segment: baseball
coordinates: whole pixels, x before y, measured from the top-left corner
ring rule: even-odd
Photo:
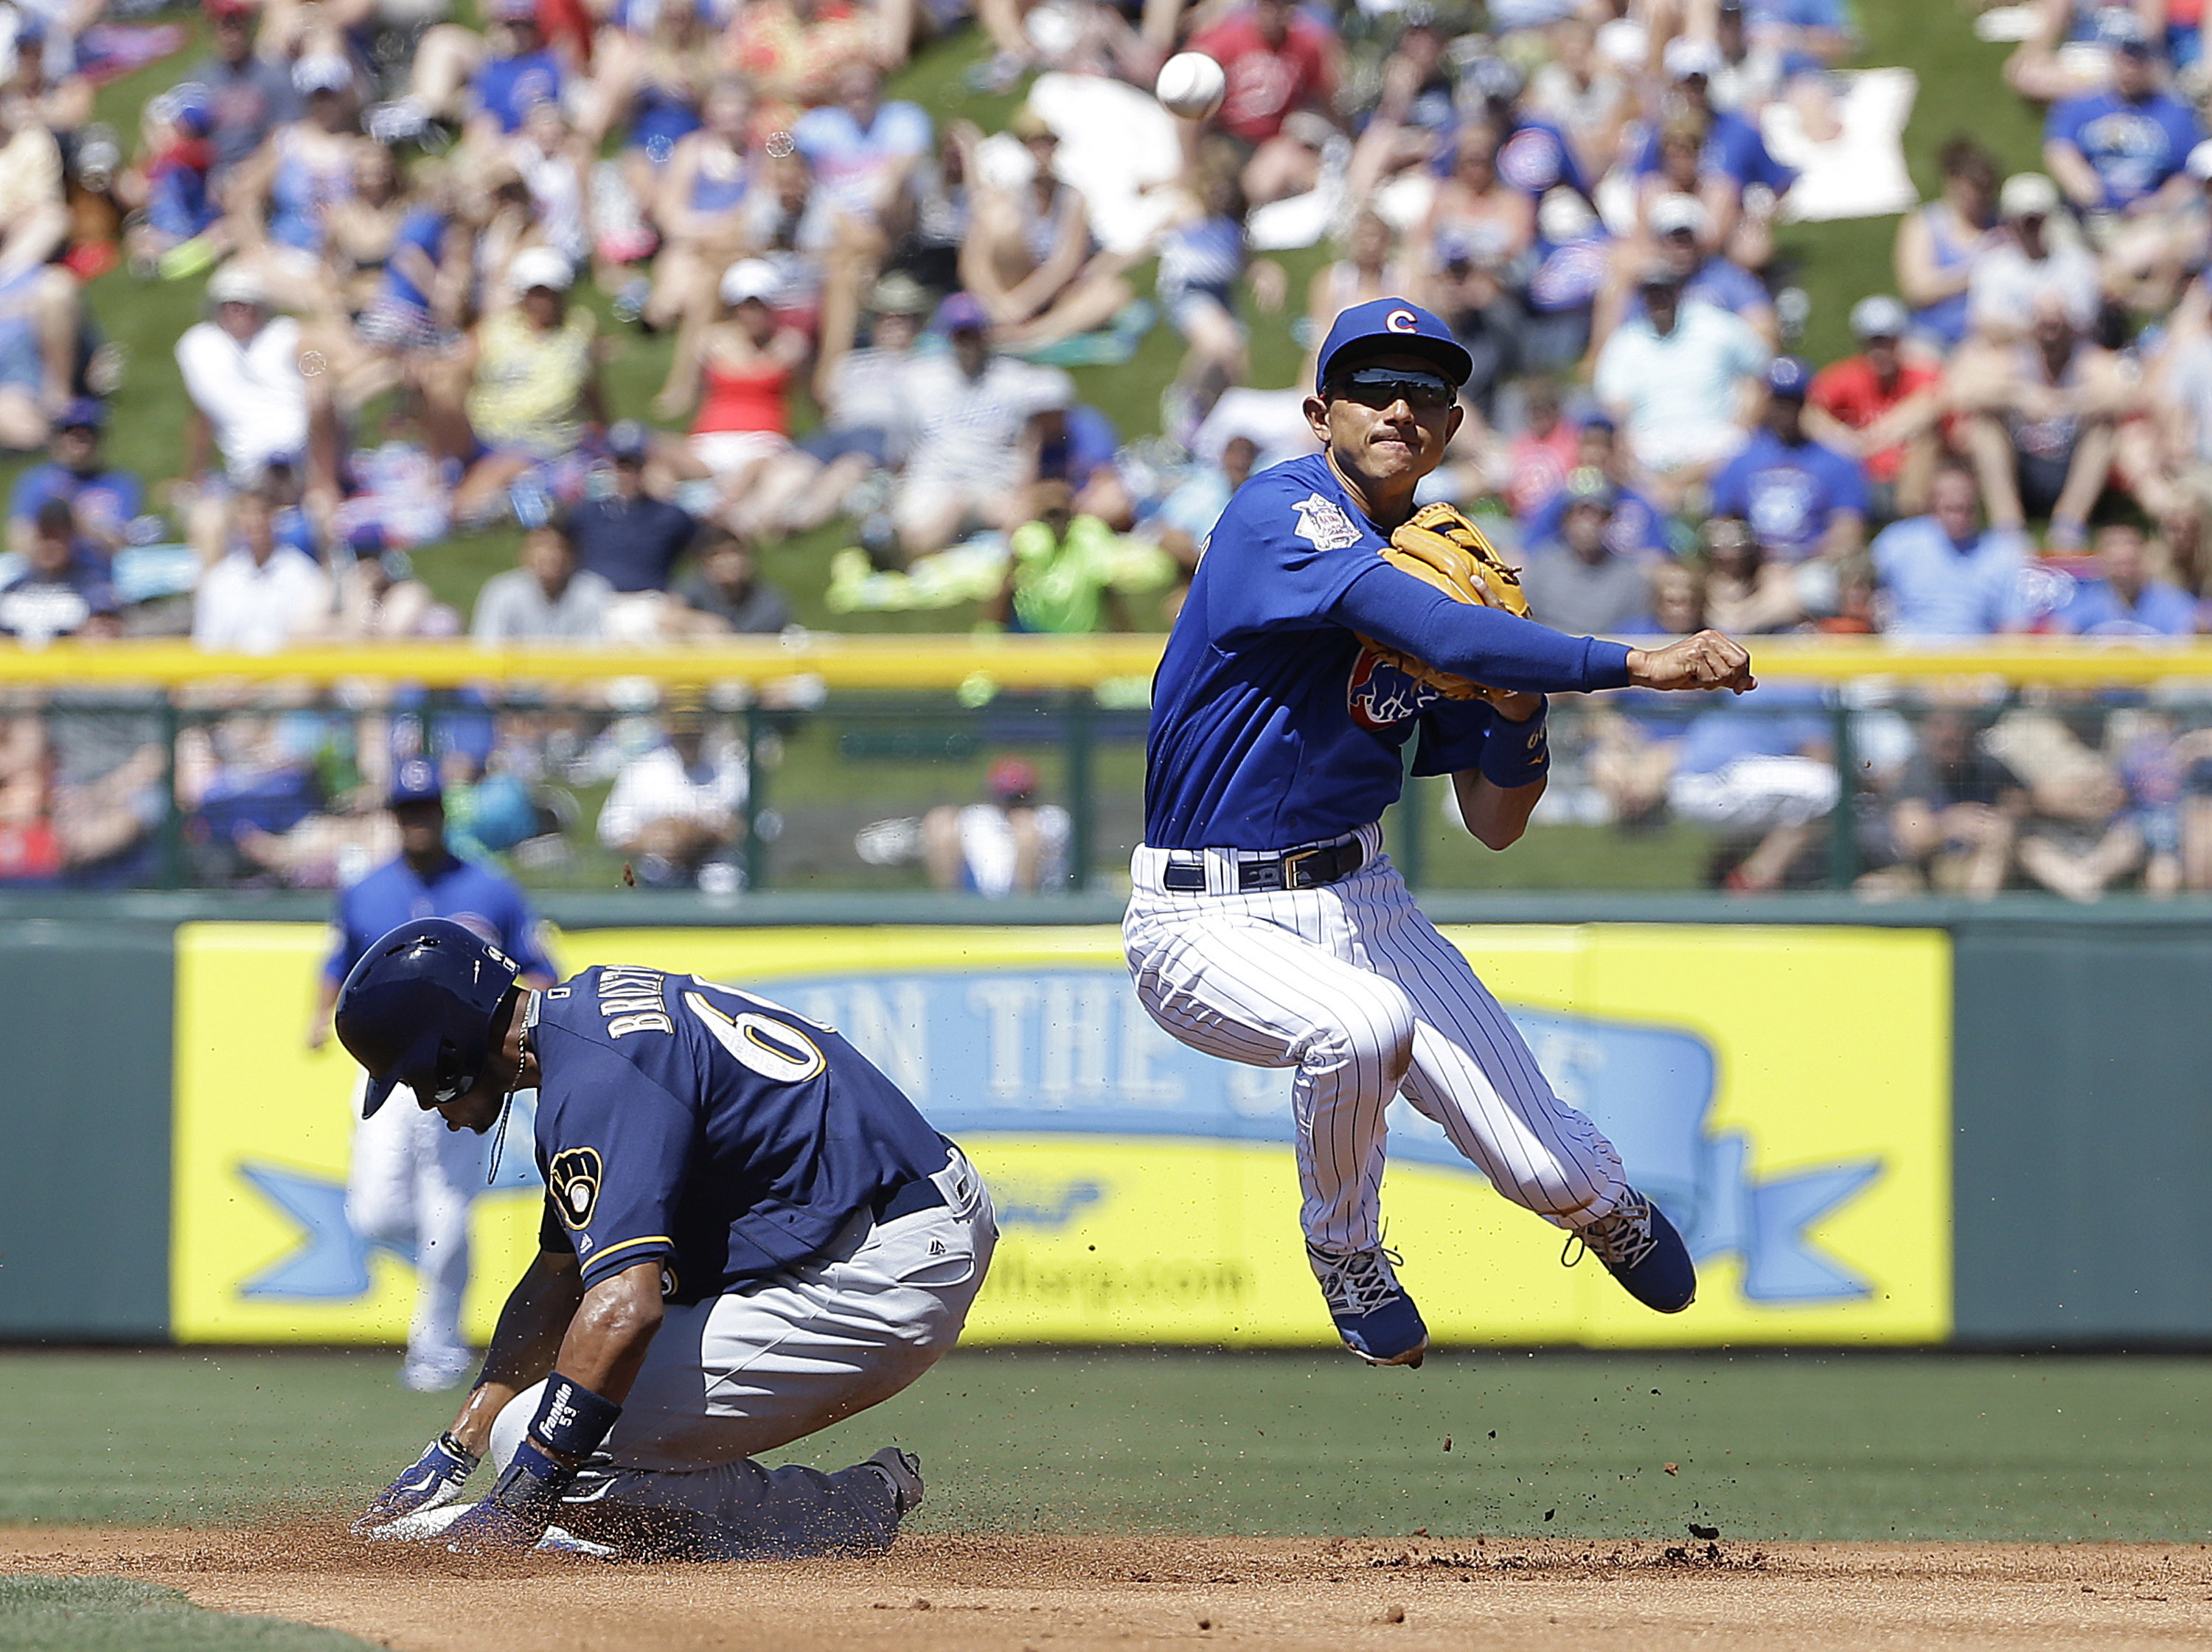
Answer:
[[[1185,118],[1203,119],[1218,110],[1226,92],[1226,76],[1219,63],[1202,52],[1188,52],[1172,56],[1164,65],[1155,83],[1156,99],[1173,114]]]

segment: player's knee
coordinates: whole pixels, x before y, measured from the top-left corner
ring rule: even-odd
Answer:
[[[538,1410],[545,1384],[541,1382],[520,1392],[501,1408],[493,1424],[485,1454],[495,1473],[505,1472]]]
[[[1334,1022],[1308,1042],[1302,1059],[1306,1066],[1351,1066],[1381,1073],[1393,1090],[1402,1078],[1411,1062],[1418,1015],[1409,996],[1392,984],[1377,979],[1368,989],[1346,993],[1337,1000]]]

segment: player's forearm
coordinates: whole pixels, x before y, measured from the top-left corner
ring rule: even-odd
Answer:
[[[563,1339],[585,1294],[574,1258],[542,1251],[511,1293],[501,1311],[478,1385],[472,1390],[451,1433],[457,1442],[480,1456],[485,1451],[493,1422],[507,1400],[551,1373]]]
[[[1495,852],[1510,847],[1524,833],[1533,811],[1547,788],[1548,774],[1540,774],[1531,782],[1517,787],[1504,787],[1474,769],[1454,773],[1453,780],[1462,817],[1472,836]]]
[[[1357,578],[1334,606],[1330,616],[1358,632],[1400,649],[1435,667],[1494,687],[1537,693],[1579,692],[1627,686],[1629,651],[1623,645],[1586,637],[1572,637],[1497,609],[1459,601],[1378,559],[1376,567]]]
[[[558,1347],[557,1368],[563,1376],[618,1406],[627,1394],[662,1320],[659,1260],[656,1258],[599,1281],[586,1291]]]

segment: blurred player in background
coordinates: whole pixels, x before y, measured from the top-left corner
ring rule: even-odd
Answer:
[[[537,1256],[508,1297],[477,1382],[452,1426],[378,1497],[356,1530],[431,1537],[464,1552],[528,1550],[554,1528],[622,1558],[757,1559],[886,1547],[923,1492],[917,1459],[894,1448],[834,1474],[753,1460],[892,1397],[918,1378],[957,1343],[998,1238],[988,1192],[961,1150],[932,1128],[901,1090],[832,1029],[736,988],[642,967],[597,966],[544,992],[520,984],[517,963],[458,926],[433,918],[382,937],[345,981],[335,1017],[339,1038],[371,1074],[363,1104],[374,1114],[402,1083],[451,1129],[489,1133],[522,1087],[536,1087],[535,1154],[548,1187]],[[436,1527],[430,1521],[487,1455],[499,1477],[487,1497]]]
[[[468,1377],[475,1363],[459,1330],[459,1309],[469,1270],[469,1205],[485,1179],[484,1149],[477,1136],[447,1131],[433,1115],[410,1105],[363,1116],[354,1138],[346,1206],[349,1224],[363,1240],[413,1250],[420,1285],[401,1380],[410,1388],[429,1393],[455,1387]],[[337,902],[334,946],[325,965],[307,1043],[319,1050],[330,1036],[332,1012],[346,975],[380,935],[410,919],[451,917],[518,959],[526,985],[550,986],[556,973],[541,944],[538,923],[520,890],[499,872],[456,857],[446,842],[442,788],[434,763],[417,756],[398,763],[388,801],[400,832],[401,853],[343,891]]]

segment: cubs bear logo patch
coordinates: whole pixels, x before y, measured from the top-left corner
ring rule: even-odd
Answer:
[[[554,1156],[548,1170],[548,1185],[564,1224],[574,1230],[588,1226],[603,1181],[604,1167],[601,1157],[596,1150],[585,1147],[565,1150]]]
[[[1363,647],[1353,663],[1347,689],[1347,711],[1355,725],[1370,732],[1380,732],[1407,720],[1443,697],[1439,690],[1407,673],[1402,667],[1370,647]]]

